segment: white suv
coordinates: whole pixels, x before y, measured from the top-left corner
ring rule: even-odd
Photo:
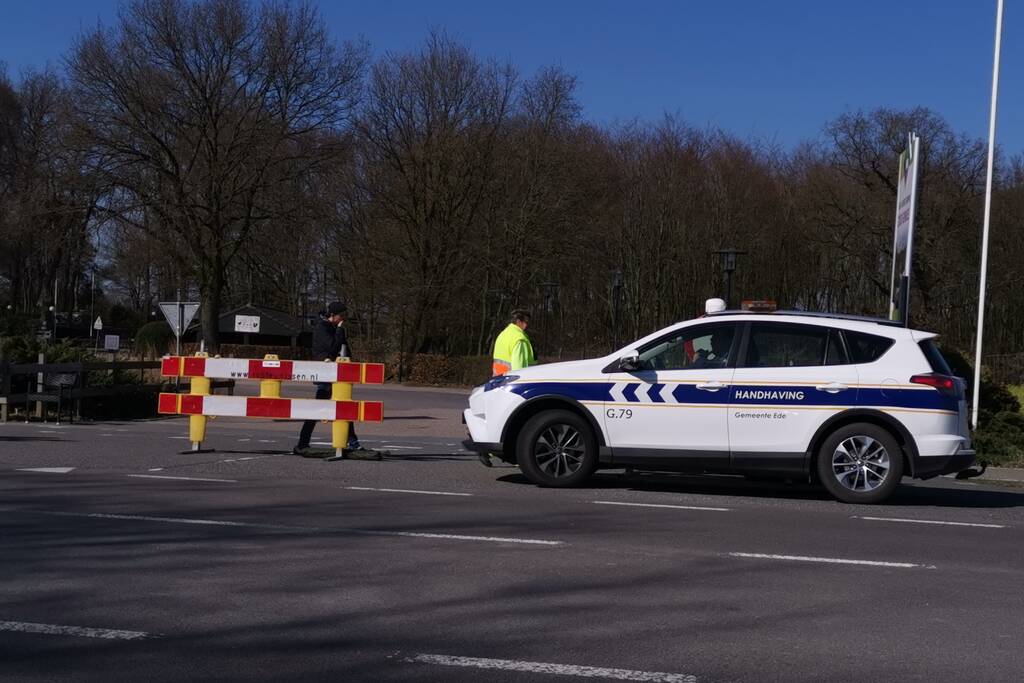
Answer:
[[[928,478],[969,468],[973,461],[962,379],[953,377],[929,333],[904,328],[881,319],[796,312],[752,313],[725,311],[667,327],[603,358],[535,366],[493,379],[472,392],[464,417],[470,436],[465,446],[518,465],[529,479],[542,486],[577,486],[600,467],[817,478],[839,501],[874,504],[890,496],[902,477]]]

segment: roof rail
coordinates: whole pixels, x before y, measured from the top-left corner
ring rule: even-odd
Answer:
[[[761,312],[738,310],[729,310],[705,314],[709,317],[736,315],[779,316],[791,316],[836,319],[877,324],[895,327],[904,327],[902,322],[880,317],[835,313],[792,310],[781,310]]]

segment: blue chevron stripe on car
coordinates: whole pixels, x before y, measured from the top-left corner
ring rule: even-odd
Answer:
[[[933,390],[905,389],[858,388],[836,393],[820,390],[813,386],[742,385],[734,385],[725,390],[710,392],[699,389],[694,384],[679,384],[666,391],[666,384],[654,382],[523,382],[510,385],[510,391],[527,399],[548,395],[558,395],[586,402],[616,402],[662,404],[700,404],[776,406],[868,406],[933,410],[958,411],[958,400]]]

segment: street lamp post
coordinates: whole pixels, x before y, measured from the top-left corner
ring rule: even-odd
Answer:
[[[712,252],[719,255],[721,259],[723,271],[725,274],[726,285],[725,298],[727,308],[731,308],[731,288],[732,274],[735,270],[738,256],[747,254],[746,251],[736,249],[735,247],[728,247]]]
[[[621,300],[621,296],[623,285],[623,275],[621,269],[616,269],[612,274],[612,303],[613,307],[612,314],[613,338],[613,349],[618,349],[619,345],[619,321]]]
[[[551,354],[554,347],[553,339],[554,335],[551,331],[551,323],[557,300],[559,285],[557,282],[544,282],[540,284],[542,291],[543,301],[544,327],[545,342],[548,350],[547,353]]]

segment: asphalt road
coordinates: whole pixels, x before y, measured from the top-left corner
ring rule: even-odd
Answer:
[[[213,453],[179,454],[187,445],[185,420],[78,425],[0,424],[0,681],[221,680],[469,681],[598,680],[699,681],[831,680],[1016,681],[1024,677],[1019,644],[1024,618],[1024,490],[942,480],[903,485],[890,505],[866,507],[842,505],[811,486],[748,482],[740,478],[602,473],[586,489],[554,490],[534,488],[512,467],[485,468],[460,448],[459,393],[391,390],[385,411],[395,419],[362,430],[364,441],[393,450],[383,462],[325,462],[280,454],[293,444],[297,424],[218,419],[209,428]]]

